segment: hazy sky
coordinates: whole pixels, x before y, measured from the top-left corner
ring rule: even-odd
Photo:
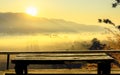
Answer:
[[[31,6],[35,7],[38,11],[38,13],[37,17],[55,18],[60,19],[64,19],[70,21],[72,21],[83,24],[94,24],[94,25],[98,24],[97,19],[100,18],[108,18],[115,22],[115,23],[120,24],[119,20],[120,14],[119,16],[120,10],[119,11],[120,7],[119,5],[117,8],[112,8],[112,2],[115,0],[0,0],[0,12],[25,12],[27,8]]]
[[[109,18],[111,20],[116,24],[119,24],[120,26],[120,5],[115,8],[112,8],[112,4],[114,0],[0,0],[0,42],[0,49],[3,50],[19,50],[23,48],[26,50],[32,50],[32,47],[34,50],[38,50],[39,48],[44,50],[44,48],[53,49],[59,50],[60,49],[70,49],[65,47],[67,46],[71,47],[78,38],[81,42],[82,39],[90,39],[96,37],[96,38],[105,39],[106,35],[106,32],[101,34],[101,32],[104,32],[104,27],[101,27],[102,25],[107,26],[107,25],[99,23],[98,24],[98,19],[101,18],[101,19],[105,19]],[[25,18],[23,15],[22,18],[20,13],[26,13],[26,9],[30,7],[33,7],[37,9],[38,13],[36,16],[37,17],[45,17],[44,19],[38,18]],[[22,33],[30,34],[39,33],[41,34],[43,32],[48,32],[55,33],[55,35],[50,34],[44,35],[39,35],[33,36],[35,35],[29,36],[21,36]],[[63,35],[63,37],[58,37],[62,35],[61,34],[59,35],[54,32],[66,33],[71,32],[72,34]],[[18,34],[20,34],[19,36],[13,35],[12,36],[13,33]],[[8,33],[6,35],[11,35],[9,36],[4,36],[4,33]],[[89,33],[85,34],[86,31],[91,33],[91,37]],[[83,34],[76,34],[74,34],[78,32],[80,32]],[[5,13],[7,12],[13,12],[11,13]],[[54,47],[56,48],[52,48],[52,44]],[[60,19],[65,19],[63,20],[58,20]],[[15,14],[15,13],[19,13],[20,14]],[[44,45],[48,45],[49,46],[44,46]],[[91,32],[95,32],[95,34],[93,33]],[[69,43],[72,42],[74,42],[73,43]],[[64,45],[63,47],[61,46]],[[59,49],[58,48],[56,47],[59,47]]]

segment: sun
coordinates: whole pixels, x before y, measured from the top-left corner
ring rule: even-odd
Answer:
[[[36,16],[38,12],[36,8],[34,7],[29,7],[26,9],[26,13],[32,16]]]

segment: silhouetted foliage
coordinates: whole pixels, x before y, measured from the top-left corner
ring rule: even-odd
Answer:
[[[114,9],[117,5],[117,3],[113,3],[112,6]]]
[[[98,19],[98,22],[101,23],[102,23],[102,19]]]
[[[120,31],[120,25],[119,25],[117,27]]]
[[[91,50],[103,50],[106,46],[106,44],[101,44],[101,42],[96,38],[95,37],[92,41],[91,40],[92,44],[90,48],[88,49]]]
[[[112,7],[115,8],[120,4],[120,0],[115,0],[115,3],[112,4]]]
[[[120,0],[116,0],[118,4],[119,2],[120,4]]]
[[[110,19],[105,19],[101,20],[103,19],[98,19],[99,23],[103,23],[102,22],[107,24],[111,24],[111,25],[115,26],[115,22],[114,24]]]
[[[98,19],[99,24],[100,23],[104,23],[112,25],[119,30],[120,30],[120,25],[115,25],[115,23],[114,23],[109,19]]]
[[[100,23],[103,23],[110,24],[114,26],[118,29],[120,30],[120,25],[115,25],[115,23],[114,23],[109,19],[98,19],[99,24]],[[112,4],[112,7],[117,7],[115,6],[120,5],[120,0],[115,0],[115,3]]]

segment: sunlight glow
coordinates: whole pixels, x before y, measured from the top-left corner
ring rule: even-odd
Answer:
[[[38,11],[37,10],[35,7],[29,7],[26,9],[26,13],[33,16],[36,16]]]

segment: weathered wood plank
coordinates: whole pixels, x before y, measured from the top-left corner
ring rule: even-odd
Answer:
[[[45,54],[44,52],[44,55],[40,54],[40,55],[31,54],[31,55],[22,54],[21,56],[21,54],[16,56],[12,61],[13,64],[14,62],[15,66],[16,74],[19,75],[24,75],[25,72],[25,75],[27,75],[28,74],[27,67],[29,64],[63,64],[67,63],[66,64],[70,62],[71,65],[74,61],[81,62],[81,61],[92,63],[97,63],[98,65],[97,75],[98,74],[106,74],[104,75],[110,74],[111,68],[111,63],[114,59],[108,55],[104,53],[90,53],[90,55],[85,54],[87,55],[81,53],[81,54],[79,53],[76,57],[76,53],[70,54],[72,53],[60,54],[56,53],[52,54],[51,53]]]
[[[88,56],[74,57],[46,57],[40,56],[42,57],[17,57],[13,60],[107,60],[114,59],[108,56],[92,56],[88,57]]]
[[[17,54],[21,54],[19,53],[26,54],[36,54],[49,53],[47,52],[52,53],[120,53],[120,50],[91,50],[93,51],[87,50],[38,50],[34,51],[28,50],[24,51],[26,50],[22,51],[19,50],[19,51],[12,50],[0,50],[0,54],[4,55],[5,53],[8,57],[8,55]],[[9,65],[9,61],[11,60],[7,60],[7,62],[8,64],[6,65]],[[6,59],[10,59],[10,55],[9,57]],[[8,67],[7,68],[8,70]]]
[[[112,61],[113,58],[104,53],[83,53],[85,54],[81,53],[77,53],[79,54],[74,53],[60,54],[61,53],[57,54],[59,53],[53,54],[51,53],[47,54],[43,53],[45,54],[18,54],[14,60],[110,60],[111,59]]]
[[[16,56],[19,57],[36,57],[45,56],[49,57],[47,56],[52,57],[60,57],[58,56],[63,57],[67,57],[72,56],[70,57],[83,56],[94,56],[92,55],[96,56],[94,55],[99,56],[106,56],[106,53],[43,53],[41,54],[20,54]]]
[[[47,52],[52,53],[120,53],[120,50],[44,50],[43,52],[43,50],[29,51],[30,50],[26,51],[28,50],[24,51],[20,51],[10,50],[3,50],[5,51],[1,50],[0,49],[0,54],[21,54],[19,53],[27,54],[28,52],[28,54],[32,53],[33,55],[33,53],[37,54],[44,53],[49,53]]]

